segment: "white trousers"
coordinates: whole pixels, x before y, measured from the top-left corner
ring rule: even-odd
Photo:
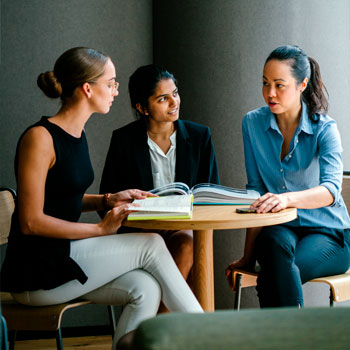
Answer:
[[[157,234],[149,233],[128,233],[71,241],[71,258],[75,260],[87,275],[89,280],[84,284],[74,280],[51,290],[39,290],[13,294],[14,298],[21,303],[34,306],[58,304],[77,298],[87,299],[99,304],[114,305],[124,305],[123,310],[117,325],[113,341],[113,349],[121,336],[135,329],[141,321],[156,315],[161,299],[170,311],[189,312],[203,312],[200,305],[180,273],[164,242],[163,238]]]

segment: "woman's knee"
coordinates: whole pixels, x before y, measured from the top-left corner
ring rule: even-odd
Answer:
[[[176,253],[176,255],[180,255],[185,257],[189,259],[189,260],[193,260],[193,238],[192,231],[186,231],[178,231],[172,235],[167,239],[166,244],[170,251]]]
[[[159,234],[155,233],[148,233],[147,236],[146,242],[144,245],[145,252],[149,255],[147,256],[159,257],[164,255],[170,254],[164,240]]]
[[[161,249],[165,247],[165,243],[163,238],[158,234],[156,233],[147,233],[147,240],[150,246],[155,247]]]

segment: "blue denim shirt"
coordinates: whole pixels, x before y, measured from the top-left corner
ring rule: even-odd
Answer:
[[[278,126],[275,116],[270,110],[268,106],[262,107],[246,114],[243,119],[242,126],[246,169],[248,182],[247,189],[257,190],[261,195],[267,192],[281,193],[306,190],[321,185],[327,188],[335,199],[331,206],[314,209],[298,209],[298,218],[287,225],[294,226],[325,227],[336,229],[345,229],[350,228],[350,219],[341,194],[341,189],[343,172],[341,139],[335,121],[326,115],[314,115],[316,122],[311,121],[308,115],[307,106],[303,102],[301,119],[290,143],[289,151],[282,161],[280,160],[283,138]]]

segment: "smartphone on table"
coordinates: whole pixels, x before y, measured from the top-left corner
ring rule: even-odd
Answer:
[[[237,208],[236,211],[238,213],[243,213],[241,214],[248,213],[256,213],[256,209],[246,208]]]

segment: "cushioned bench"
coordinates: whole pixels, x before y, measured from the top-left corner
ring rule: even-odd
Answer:
[[[350,349],[350,308],[343,307],[335,308],[308,308],[300,309],[292,308],[244,310],[239,312],[230,310],[203,314],[194,314],[174,313],[161,315],[141,323],[136,332],[135,341],[135,349],[142,350],[218,350],[222,349],[233,350],[237,349],[242,350],[269,349],[267,350],[295,349],[300,350],[321,349]]]

